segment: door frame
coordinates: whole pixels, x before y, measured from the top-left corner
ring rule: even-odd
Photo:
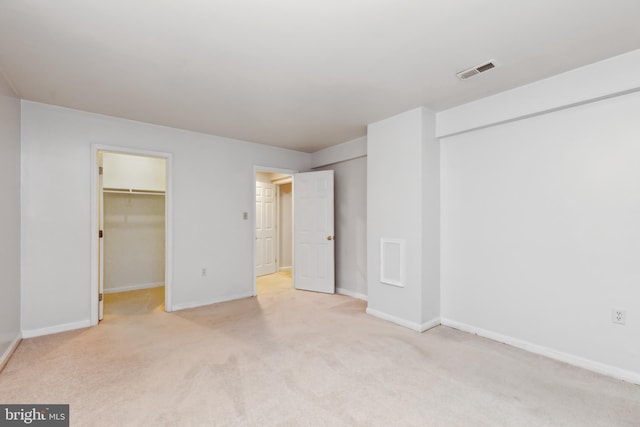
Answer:
[[[253,172],[252,188],[251,191],[253,202],[251,206],[252,232],[252,243],[253,251],[252,258],[253,262],[252,266],[253,276],[253,288],[252,295],[257,297],[256,257],[256,214],[256,192],[257,172],[273,173],[280,173],[290,175],[292,176],[300,171],[297,170],[271,167],[266,166],[254,165]],[[279,254],[279,239],[280,227],[278,227],[277,235],[278,241],[278,253],[276,256],[276,272],[278,272],[280,263]],[[278,205],[276,217],[279,223],[280,218],[280,210]],[[292,271],[294,267],[295,261],[292,259]],[[280,189],[276,184],[276,188]],[[292,233],[292,241],[294,237]]]
[[[98,219],[99,209],[99,184],[98,151],[161,158],[166,159],[165,223],[165,312],[173,312],[173,252],[172,247],[173,237],[172,180],[172,153],[137,149],[126,147],[96,144],[92,144],[91,149],[91,227],[91,252],[91,260],[90,301],[91,325],[98,325],[99,283],[99,267],[98,263],[99,255]]]

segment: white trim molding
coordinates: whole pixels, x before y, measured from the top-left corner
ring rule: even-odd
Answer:
[[[92,326],[92,323],[90,319],[86,320],[58,325],[38,329],[22,330],[22,338],[30,338],[64,332],[79,329],[86,328]]]
[[[347,296],[365,301],[367,301],[367,295],[349,290],[345,288],[336,287],[336,293],[338,294]]]
[[[181,303],[174,304],[173,311],[195,308],[225,302],[247,298],[250,298],[254,296],[251,292],[245,293],[236,294],[225,296],[208,299],[204,300]]]
[[[540,345],[487,330],[449,319],[441,318],[442,325],[454,328],[464,332],[470,333],[518,348],[581,368],[621,380],[640,385],[640,374],[570,354]]]
[[[435,318],[423,323],[420,327],[420,332],[424,332],[431,329],[441,325],[441,319],[439,318]]]
[[[131,285],[126,286],[107,289],[105,288],[103,291],[104,294],[108,294],[138,290],[148,289],[165,286],[165,282],[154,282],[156,283],[151,283]]]
[[[19,332],[18,334],[5,351],[0,358],[0,372],[2,371],[15,351],[22,340],[22,336]]]
[[[423,332],[430,329],[440,325],[440,319],[436,318],[420,324],[403,319],[368,307],[365,312],[370,315],[408,328],[414,330],[418,332]]]

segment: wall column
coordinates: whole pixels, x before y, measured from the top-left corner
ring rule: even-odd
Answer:
[[[416,330],[422,331],[438,324],[440,311],[439,262],[439,146],[435,137],[435,114],[423,107],[368,125],[367,190],[367,219],[368,313]]]

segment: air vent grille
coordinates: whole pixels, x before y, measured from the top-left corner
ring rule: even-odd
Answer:
[[[479,65],[459,72],[455,75],[462,80],[464,80],[493,68],[495,68],[495,63],[492,61],[490,61]]]

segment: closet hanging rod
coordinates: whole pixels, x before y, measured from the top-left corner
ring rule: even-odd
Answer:
[[[103,188],[103,192],[107,193],[130,194],[152,195],[156,195],[165,196],[165,191],[145,190],[130,189],[112,188]]]

